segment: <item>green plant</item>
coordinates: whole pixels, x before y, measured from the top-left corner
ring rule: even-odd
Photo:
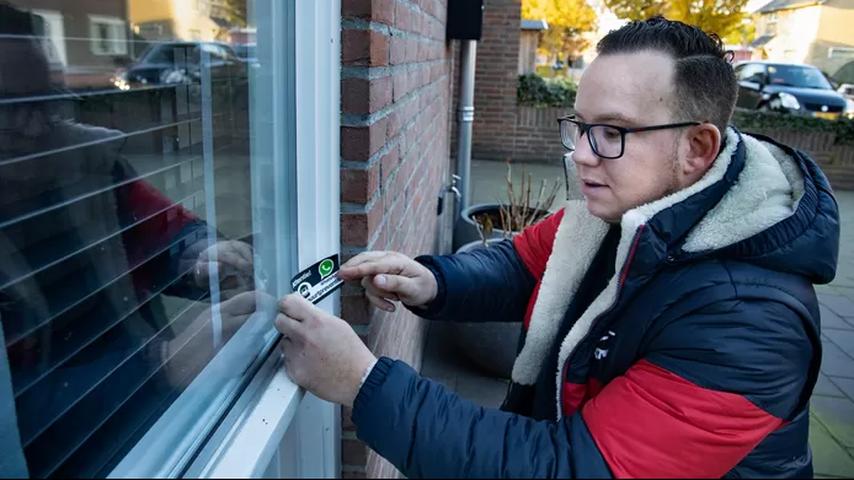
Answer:
[[[793,130],[811,132],[831,132],[835,134],[834,144],[854,145],[854,120],[843,118],[836,120],[831,120],[774,112],[736,110],[731,123],[741,130],[746,131],[787,130]]]
[[[517,99],[519,104],[540,107],[570,107],[574,104],[577,88],[573,81],[567,77],[544,78],[539,75],[531,73],[519,76],[517,90]]]

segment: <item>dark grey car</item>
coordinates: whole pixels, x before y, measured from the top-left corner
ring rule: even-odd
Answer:
[[[748,61],[735,66],[735,70],[739,85],[737,106],[746,109],[770,110],[835,120],[841,116],[846,104],[844,97],[835,91],[821,71],[815,67],[807,65],[759,61]]]

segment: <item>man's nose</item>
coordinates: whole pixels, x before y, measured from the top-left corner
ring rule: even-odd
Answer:
[[[572,159],[576,164],[591,167],[597,166],[601,160],[593,151],[586,134],[579,137],[575,145],[575,149],[572,153]]]

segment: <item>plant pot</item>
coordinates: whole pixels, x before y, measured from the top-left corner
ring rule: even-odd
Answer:
[[[462,211],[454,226],[454,233],[452,246],[454,251],[458,251],[463,246],[469,243],[478,241],[482,243],[482,238],[475,217],[484,214],[489,214],[497,219],[500,218],[500,213],[501,205],[497,203],[485,203],[470,206]],[[500,222],[494,220],[493,224],[496,226],[488,237],[488,239],[500,239],[509,237],[504,230],[499,229]],[[547,214],[544,210],[541,214]]]
[[[478,204],[470,206],[463,210],[455,223],[454,228],[452,247],[453,251],[458,251],[462,246],[474,242],[481,242],[481,236],[479,229],[474,217],[482,213],[501,211],[499,203],[489,203],[487,204]],[[504,230],[494,229],[489,239],[503,238]]]
[[[522,325],[521,318],[519,322],[469,322],[463,323],[453,322],[451,326],[455,343],[471,361],[491,375],[502,378],[510,378],[517,351]],[[481,239],[463,245],[456,252],[460,253],[479,248],[484,248]],[[500,237],[489,241],[494,242],[501,241]]]

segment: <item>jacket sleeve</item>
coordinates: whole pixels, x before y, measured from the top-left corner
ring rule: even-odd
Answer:
[[[482,248],[459,254],[442,256],[422,256],[415,259],[430,269],[436,278],[438,290],[436,299],[424,308],[412,308],[413,312],[425,318],[458,321],[502,321],[507,322],[522,321],[536,284],[542,278],[558,226],[563,215],[562,210],[519,233],[512,241],[508,240]]]
[[[659,334],[652,351],[611,382],[578,413],[557,422],[546,422],[475,406],[418,375],[406,365],[383,358],[369,376],[355,400],[353,415],[359,437],[408,477],[643,477],[722,477],[768,435],[797,413],[813,352],[796,315],[785,306],[768,302],[726,302],[679,319]]]
[[[353,418],[359,438],[375,451],[388,460],[408,478],[531,477],[570,478],[608,478],[610,474],[579,414],[559,422],[537,421],[528,417],[478,406],[453,394],[441,385],[421,377],[406,364],[383,357],[378,362],[363,385],[354,403]]]

